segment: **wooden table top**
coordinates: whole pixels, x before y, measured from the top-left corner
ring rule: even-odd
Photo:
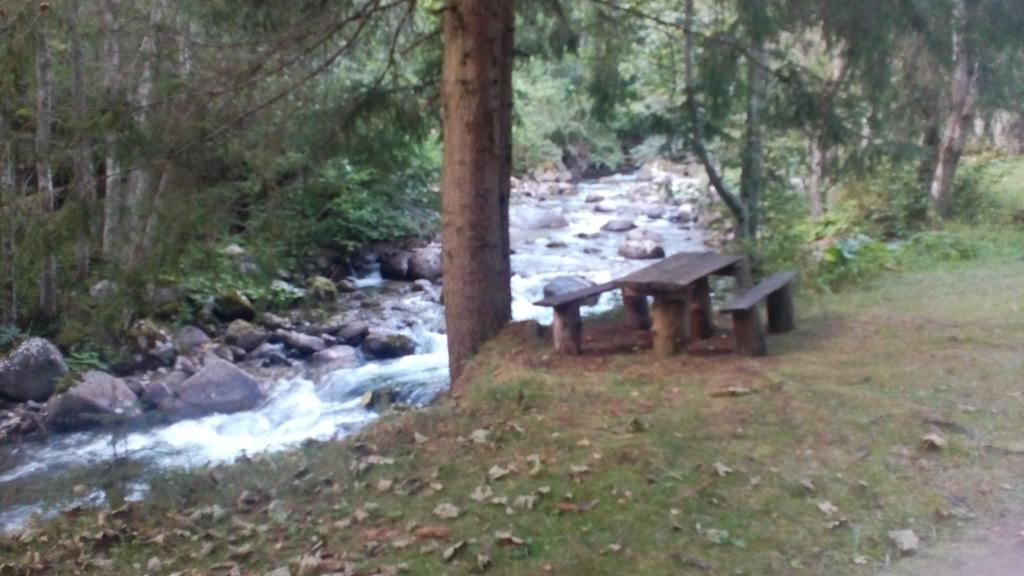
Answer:
[[[615,286],[640,292],[677,291],[688,287],[695,282],[708,276],[721,273],[733,267],[744,260],[743,256],[721,254],[712,252],[686,252],[676,254],[626,276],[614,281]]]

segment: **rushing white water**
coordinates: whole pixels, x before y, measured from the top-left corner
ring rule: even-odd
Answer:
[[[189,467],[232,461],[240,456],[285,449],[311,439],[324,440],[344,436],[376,419],[375,413],[364,408],[361,398],[366,392],[384,387],[397,391],[404,401],[414,405],[426,405],[448,385],[446,339],[437,329],[441,312],[437,305],[422,299],[403,302],[390,311],[395,313],[380,322],[400,327],[417,342],[417,354],[388,362],[372,362],[330,374],[317,385],[303,378],[276,382],[267,401],[256,410],[228,415],[219,414],[133,432],[113,440],[110,433],[83,433],[53,436],[49,439],[0,448],[0,529],[18,529],[34,514],[52,514],[56,508],[103,503],[103,491],[91,489],[86,496],[58,498],[56,503],[45,507],[40,501],[45,492],[55,490],[52,479],[103,467],[115,459],[139,459],[152,468]],[[541,199],[517,197],[512,204],[513,221],[518,213],[556,212],[568,219],[569,227],[539,230],[513,230],[513,318],[550,322],[551,311],[531,304],[542,298],[543,288],[554,277],[570,275],[583,277],[601,283],[648,263],[622,259],[617,253],[624,234],[599,233],[602,226],[615,217],[632,217],[640,227],[662,235],[667,253],[701,249],[702,234],[664,220],[645,217],[629,191],[639,184],[627,176],[605,182],[581,184],[578,194]],[[366,291],[383,290],[390,284],[377,274],[353,280]],[[598,213],[585,199],[595,193],[605,198],[601,206],[614,209],[616,213]],[[584,310],[591,313],[610,309],[617,296],[606,292],[597,306]],[[144,498],[145,484],[136,485],[129,497]]]

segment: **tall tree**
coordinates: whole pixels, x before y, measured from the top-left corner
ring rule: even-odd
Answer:
[[[494,336],[511,319],[511,304],[508,202],[510,191],[511,157],[511,84],[514,25],[513,0],[448,0],[443,16],[444,46],[442,81],[444,140],[442,183],[442,216],[446,315],[451,378],[456,391],[466,362],[484,342]]]
[[[86,126],[88,119],[86,95],[84,54],[81,25],[80,0],[69,0],[68,11],[68,25],[71,44],[71,81],[72,114],[76,127],[73,145],[73,184],[74,194],[85,217],[81,223],[77,242],[78,274],[79,280],[87,277],[90,269],[92,250],[92,241],[95,235],[92,225],[88,220],[96,203],[96,179],[93,171],[92,148]]]
[[[934,203],[937,214],[944,219],[949,215],[953,185],[968,133],[973,127],[973,122],[978,96],[978,87],[980,64],[974,52],[970,37],[971,17],[966,0],[954,0],[953,15],[952,45],[953,71],[950,92],[950,108],[947,115],[930,188],[930,195]]]
[[[116,128],[107,128],[104,141],[105,149],[104,211],[102,234],[102,251],[105,258],[109,259],[113,257],[117,248],[123,216],[124,205],[121,166],[118,150],[118,136]],[[102,0],[101,6],[105,40],[103,54],[103,80],[107,113],[113,115],[119,114],[121,105],[121,35],[119,18],[120,0]]]
[[[15,163],[13,142],[6,118],[6,110],[0,104],[0,232],[0,272],[4,281],[0,284],[0,293],[3,297],[0,301],[0,320],[8,324],[16,324],[18,320],[17,278],[15,233],[17,220],[15,213],[15,204],[17,184],[14,169]]]
[[[53,183],[53,178],[51,141],[53,118],[53,90],[52,59],[48,40],[45,18],[37,31],[36,76],[37,84],[35,153],[36,166],[37,191],[44,213],[50,216],[47,223],[47,232],[44,243],[45,254],[40,274],[39,293],[40,311],[47,318],[54,318],[57,314],[57,263],[53,238],[53,228],[52,215],[57,211],[57,201]]]

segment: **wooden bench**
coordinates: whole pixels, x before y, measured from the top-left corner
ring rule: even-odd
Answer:
[[[554,309],[553,335],[554,346],[557,352],[573,355],[579,355],[582,351],[582,321],[580,309],[586,300],[616,288],[614,283],[610,282],[546,298],[534,303],[538,306],[549,307]]]
[[[721,308],[720,312],[731,314],[733,318],[734,334],[737,353],[753,356],[764,356],[767,352],[767,344],[760,314],[756,306],[761,302],[767,300],[769,333],[784,333],[794,330],[795,320],[792,285],[795,274],[791,272],[782,272],[769,277],[737,297]]]

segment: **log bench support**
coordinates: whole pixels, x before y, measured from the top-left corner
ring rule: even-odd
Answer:
[[[552,329],[554,347],[556,352],[569,355],[578,355],[582,353],[582,322],[580,309],[589,300],[605,292],[615,289],[613,283],[606,283],[551,297],[538,301],[535,305],[553,308],[554,314]]]
[[[687,346],[690,326],[689,319],[689,311],[690,299],[686,293],[663,293],[655,295],[652,316],[653,347],[656,355],[662,358],[668,358],[676,355]]]
[[[647,330],[651,328],[651,318],[646,295],[638,294],[632,290],[628,289],[623,289],[623,299],[624,321],[625,325],[630,328],[643,330]]]
[[[760,302],[767,301],[768,323],[770,333],[783,333],[791,331],[795,328],[795,319],[792,284],[795,274],[788,272],[783,272],[766,279],[724,306],[721,311],[732,315],[734,328],[735,348],[737,353],[750,356],[763,356],[767,354],[767,345],[764,328],[758,306]]]

